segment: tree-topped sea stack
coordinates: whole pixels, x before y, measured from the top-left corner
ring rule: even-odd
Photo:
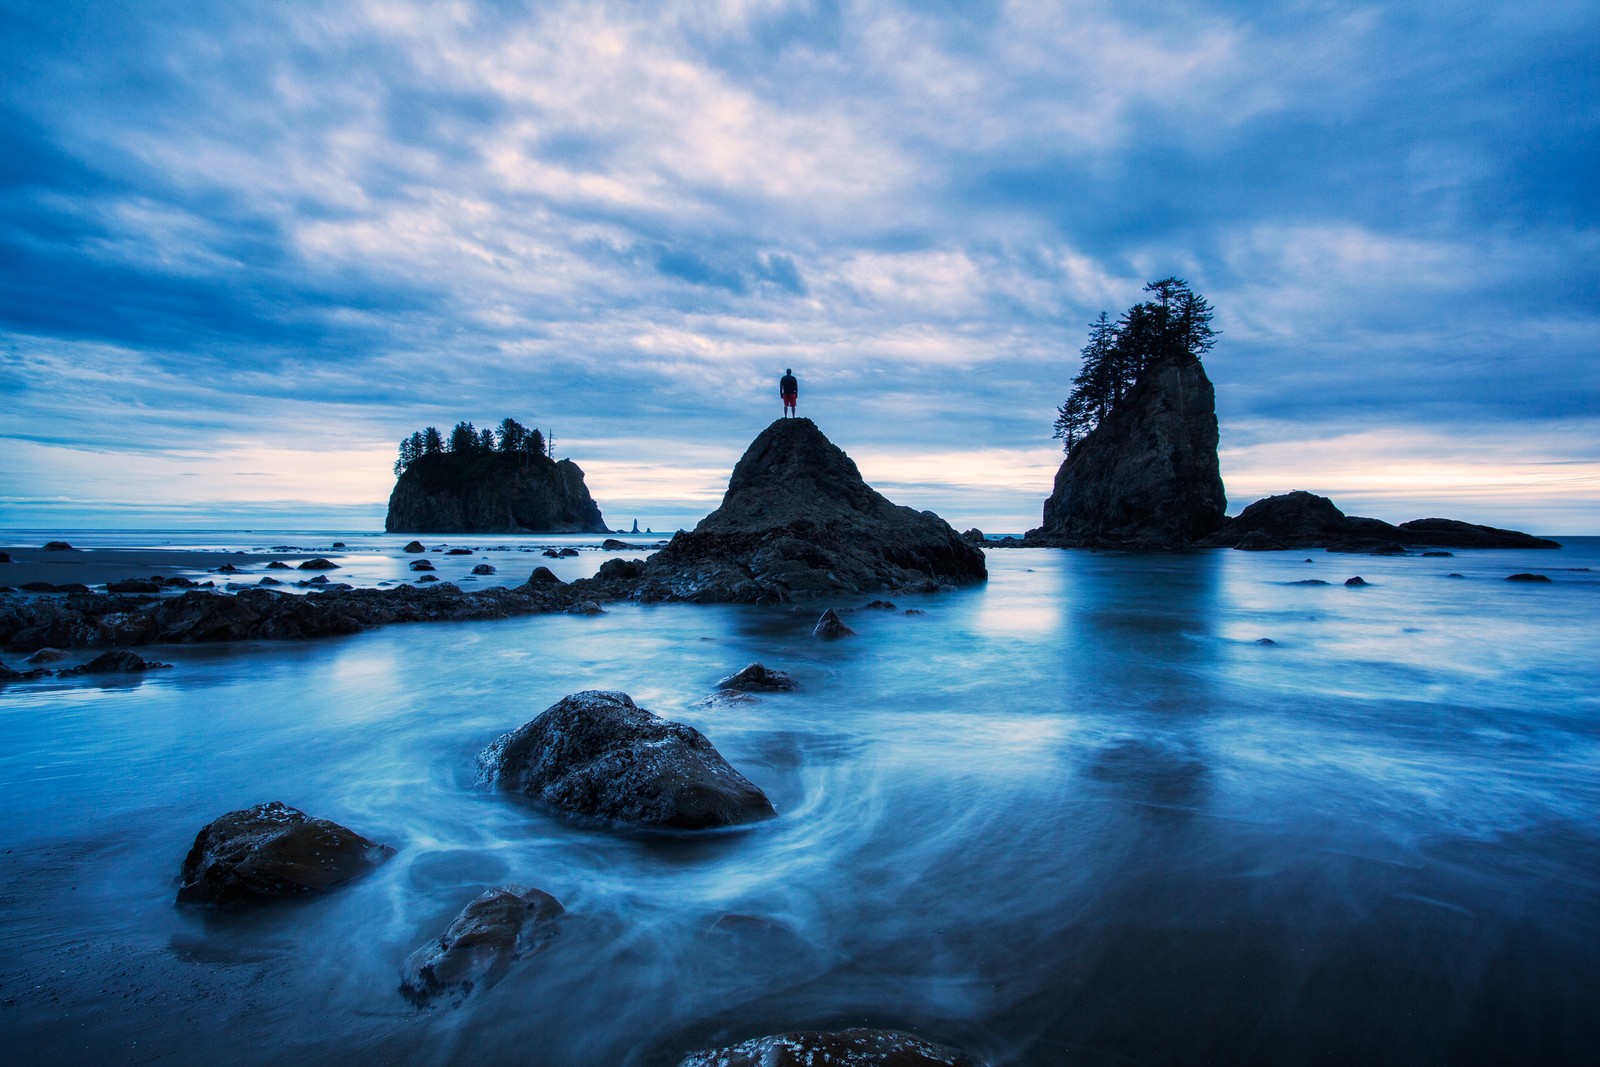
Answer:
[[[865,483],[853,461],[806,418],[792,418],[775,421],[758,436],[735,467],[721,506],[687,533],[681,532],[643,565],[640,598],[753,602],[784,601],[797,594],[855,592],[891,589],[936,590],[941,584],[985,581],[985,556],[936,514],[893,504]]]
[[[601,512],[588,492],[581,469],[569,459],[557,461],[546,453],[544,435],[507,418],[498,430],[477,430],[468,422],[459,423],[447,439],[432,426],[403,440],[395,467],[398,478],[389,502],[385,526],[387,532],[469,533],[474,532],[609,533]]]
[[[1092,328],[1083,368],[1057,422],[1057,433],[1069,449],[1043,511],[1043,526],[1027,534],[1029,543],[1052,545],[1115,545],[1165,547],[1189,545],[1217,530],[1224,520],[1226,499],[1218,465],[1218,428],[1213,387],[1199,360],[1212,343],[1211,308],[1179,279],[1164,279],[1146,287],[1156,298],[1134,306],[1114,325],[1103,316]]]

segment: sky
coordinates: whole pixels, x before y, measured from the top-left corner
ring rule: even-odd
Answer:
[[[397,441],[422,426],[516,419],[551,431],[614,526],[688,527],[715,506],[745,445],[780,412],[775,380],[789,366],[801,380],[800,406],[890,499],[998,533],[1035,527],[1062,453],[1050,433],[1094,316],[1138,302],[1145,281],[1178,274],[1215,306],[1221,336],[1205,363],[1215,385],[1230,513],[1268,494],[1304,488],[1392,522],[1436,514],[1554,534],[1600,534],[1600,6],[1592,1],[1392,3],[1021,2],[405,3],[0,1],[0,527],[381,527]]]

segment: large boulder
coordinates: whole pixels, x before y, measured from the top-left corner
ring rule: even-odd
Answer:
[[[984,1062],[960,1050],[931,1043],[909,1034],[894,1031],[854,1028],[838,1031],[807,1031],[778,1034],[749,1040],[728,1047],[691,1053],[677,1067],[985,1067]]]
[[[486,988],[500,980],[515,960],[542,947],[555,934],[555,920],[565,910],[555,898],[540,890],[518,885],[506,885],[487,890],[468,904],[442,935],[414,951],[402,967],[401,993],[420,1006],[447,995],[458,1003],[478,988]]]
[[[641,599],[779,603],[797,594],[853,592],[899,588],[936,590],[941,583],[981,582],[987,578],[984,555],[935,514],[893,504],[866,484],[854,463],[807,418],[777,420],[756,438],[734,469],[720,507],[689,532],[681,532],[641,566]]]
[[[767,796],[729,765],[704,736],[690,726],[664,719],[636,705],[625,692],[586,691],[565,697],[529,723],[491,743],[477,758],[480,781],[493,787],[518,793],[560,811],[646,827],[700,829],[740,824],[775,816]]]
[[[570,460],[555,461],[539,453],[463,452],[420,456],[398,478],[390,497],[385,524],[386,532],[610,532],[588,491],[582,470]]]
[[[1148,367],[1127,397],[1072,449],[1059,468],[1052,493],[1045,503],[1041,528],[1028,532],[1029,543],[1048,545],[1124,545],[1140,547],[1184,547],[1215,532],[1225,519],[1226,499],[1217,457],[1218,435],[1214,389],[1198,359],[1183,353]]]
[[[275,801],[224,814],[201,829],[182,865],[177,900],[183,903],[222,903],[283,897],[325,891],[355,878],[386,861],[395,851],[330,821],[310,818],[300,811]]]

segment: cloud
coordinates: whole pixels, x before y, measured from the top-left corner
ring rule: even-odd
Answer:
[[[235,452],[234,467],[307,479],[274,440],[374,457],[416,426],[516,414],[618,470],[648,460],[677,508],[705,501],[708,468],[661,443],[734,457],[768,419],[782,366],[801,372],[803,408],[867,451],[941,458],[920,476],[885,474],[938,509],[1033,515],[1050,486],[1035,467],[1091,317],[1128,306],[1148,278],[1179,272],[1214,302],[1224,337],[1210,358],[1227,446],[1251,449],[1251,463],[1317,435],[1415,433],[1411,446],[1452,469],[1477,469],[1447,442],[1486,423],[1542,449],[1527,462],[1588,462],[1561,427],[1600,407],[1600,121],[1591,51],[1600,12],[1567,0],[1513,13],[1495,5],[1028,4],[738,3],[634,6],[375,2],[335,7],[15,4],[0,51],[9,73],[0,94],[0,380],[9,401],[5,437],[64,454],[30,469],[0,460],[14,497],[94,499],[78,451],[138,467],[160,453]],[[951,444],[1010,467],[980,492],[950,456]],[[642,508],[653,499],[634,473],[617,492]]]

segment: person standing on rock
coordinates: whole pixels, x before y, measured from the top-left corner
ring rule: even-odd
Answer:
[[[784,417],[789,417],[795,414],[798,389],[797,379],[793,375],[792,368],[786,368],[785,374],[780,378],[779,389],[784,407]]]

